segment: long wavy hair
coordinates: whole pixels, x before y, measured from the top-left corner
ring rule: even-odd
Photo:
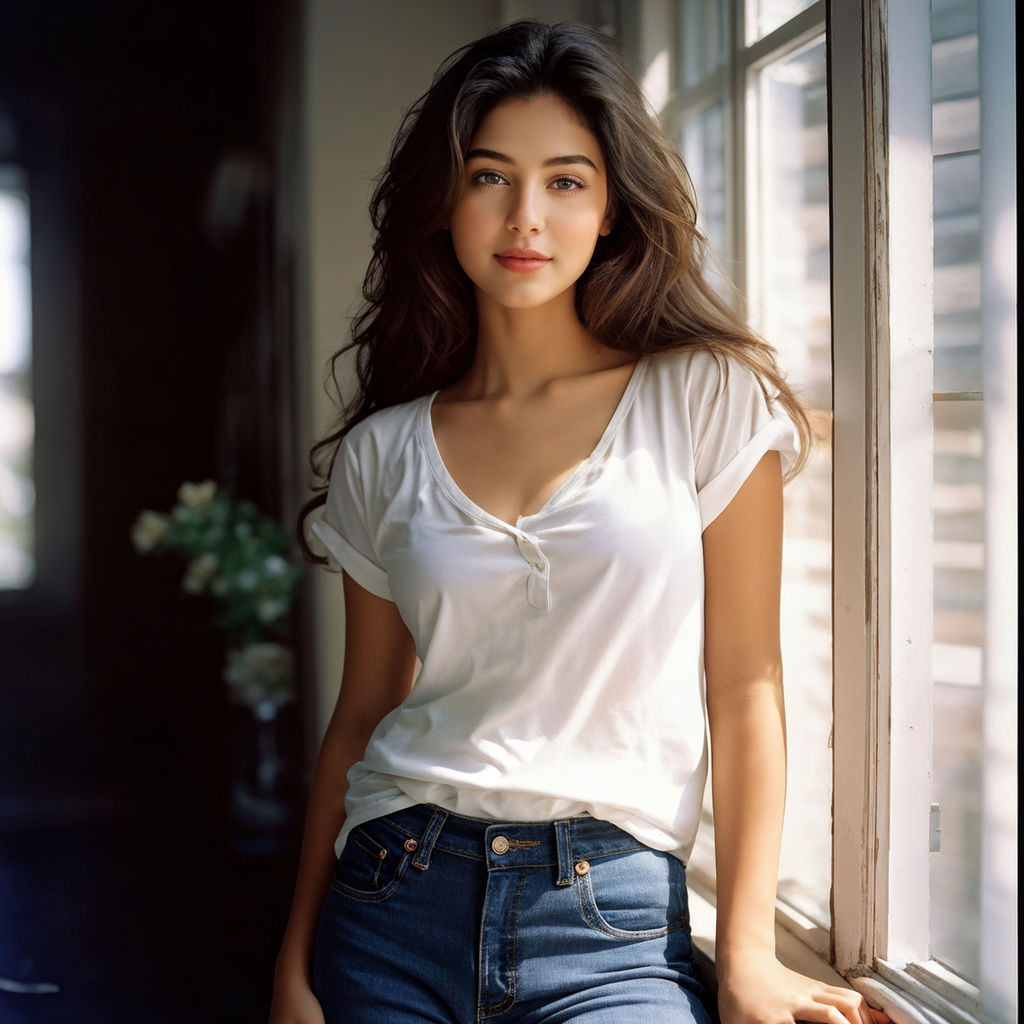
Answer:
[[[691,179],[677,150],[668,139],[622,59],[603,36],[582,26],[521,21],[500,29],[456,51],[441,66],[427,92],[406,112],[371,200],[370,215],[376,235],[362,290],[364,303],[352,322],[351,340],[332,357],[328,368],[342,411],[335,428],[312,448],[309,459],[318,483],[314,495],[299,512],[299,539],[306,556],[322,562],[308,547],[303,524],[326,499],[327,484],[340,440],[354,425],[378,409],[405,402],[452,384],[468,371],[475,351],[476,315],[474,287],[457,262],[447,225],[464,183],[464,156],[480,123],[495,106],[508,99],[553,94],[566,103],[598,140],[605,160],[615,223],[610,235],[598,239],[593,258],[576,285],[576,308],[583,326],[606,347],[643,354],[699,346],[721,356],[731,355],[754,371],[768,399],[781,405],[797,426],[801,453],[790,475],[800,470],[814,441],[808,419],[777,366],[774,352],[706,280],[707,241],[696,226],[697,206]],[[346,405],[337,376],[338,360],[353,350],[359,387],[355,398]]]

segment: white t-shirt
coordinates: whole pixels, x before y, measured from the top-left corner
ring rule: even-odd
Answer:
[[[795,455],[792,423],[769,405],[755,376],[739,361],[722,362],[706,350],[692,349],[641,358],[596,449],[540,509],[510,525],[485,512],[462,492],[444,467],[431,429],[431,395],[374,413],[347,433],[337,454],[322,519],[313,525],[334,570],[342,568],[365,589],[396,604],[413,637],[422,665],[411,693],[373,732],[362,760],[352,766],[339,852],[351,827],[417,803],[433,803],[460,814],[495,820],[552,820],[583,814],[611,821],[646,844],[687,860],[697,831],[707,771],[702,643],[704,606],[702,531],[723,510],[767,450],[777,449],[786,464]]]

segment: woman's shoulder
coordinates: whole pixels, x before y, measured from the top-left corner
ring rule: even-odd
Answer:
[[[374,411],[351,427],[343,438],[342,446],[357,451],[372,449],[380,451],[399,448],[415,434],[421,411],[431,398],[427,395],[396,405],[385,407]]]
[[[763,380],[751,364],[740,355],[723,348],[697,343],[690,344],[652,356],[648,373],[653,379],[648,401],[658,422],[685,422],[693,434],[702,434],[714,421],[731,422],[735,419],[770,414],[772,406]]]
[[[746,387],[753,382],[754,374],[747,364],[736,355],[700,342],[690,342],[675,348],[657,353],[649,357],[654,376],[665,383],[670,392],[682,397],[708,398],[718,394],[727,386],[732,378],[738,377],[738,387]]]

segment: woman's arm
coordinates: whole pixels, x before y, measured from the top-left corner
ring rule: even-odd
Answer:
[[[271,1024],[312,1024],[323,1020],[309,985],[313,942],[321,904],[335,865],[334,843],[343,823],[348,769],[362,757],[369,737],[382,718],[404,700],[411,688],[416,655],[414,643],[394,604],[368,592],[344,574],[346,644],[341,690],[321,747],[310,792],[297,881],[288,923],[277,961]]]
[[[790,1024],[794,1021],[871,1024],[889,1019],[869,1009],[860,994],[803,977],[779,964],[775,955],[775,901],[786,783],[786,745],[779,624],[782,547],[782,478],[778,452],[767,453],[727,507],[705,530],[703,539],[705,566],[705,663],[711,744],[717,892],[716,968],[722,1024]]]

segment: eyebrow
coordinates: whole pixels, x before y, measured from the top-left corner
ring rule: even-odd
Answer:
[[[580,154],[551,157],[543,162],[543,166],[560,166],[584,164],[598,171],[596,164],[587,156]],[[476,148],[469,151],[465,157],[465,161],[475,158],[483,158],[514,165],[515,161],[510,156],[488,149]]]

